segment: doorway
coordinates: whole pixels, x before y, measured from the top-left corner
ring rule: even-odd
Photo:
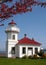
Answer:
[[[15,47],[12,47],[11,53],[13,58],[15,57]]]
[[[32,47],[28,47],[28,56],[32,56],[33,52],[33,48]]]

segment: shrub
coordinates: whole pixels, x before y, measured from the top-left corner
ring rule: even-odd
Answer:
[[[43,54],[41,57],[42,59],[45,58],[46,58],[46,54]]]
[[[30,55],[30,56],[27,57],[30,59],[32,59],[34,57]]]
[[[28,56],[24,55],[26,56],[21,57],[24,59],[28,58]]]
[[[38,55],[36,54],[32,57],[35,59],[39,59],[42,58]]]
[[[36,53],[40,56],[42,56],[44,53],[43,49],[42,51],[41,49],[39,53]]]

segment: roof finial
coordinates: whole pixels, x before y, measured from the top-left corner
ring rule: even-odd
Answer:
[[[28,36],[26,35],[28,34],[24,34],[24,37]]]
[[[12,20],[13,22],[13,19]]]
[[[13,19],[9,24],[10,25],[15,25],[16,24]]]
[[[34,41],[34,38],[31,39]]]

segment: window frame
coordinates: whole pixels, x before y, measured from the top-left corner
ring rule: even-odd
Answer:
[[[12,39],[15,40],[15,35],[12,35]]]
[[[35,54],[39,53],[38,52],[38,48],[35,48]]]

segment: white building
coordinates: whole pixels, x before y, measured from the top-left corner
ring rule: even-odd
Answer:
[[[20,40],[18,40],[18,34],[20,31],[20,30],[16,25],[16,24],[12,19],[12,23],[11,21],[8,25],[8,27],[5,31],[7,35],[6,46],[6,56],[10,58],[11,57],[20,57],[20,58],[24,56],[25,55],[29,56],[32,55],[37,54],[35,53],[40,51],[40,46],[41,44],[33,39],[29,39],[26,35],[25,33],[24,37]]]

